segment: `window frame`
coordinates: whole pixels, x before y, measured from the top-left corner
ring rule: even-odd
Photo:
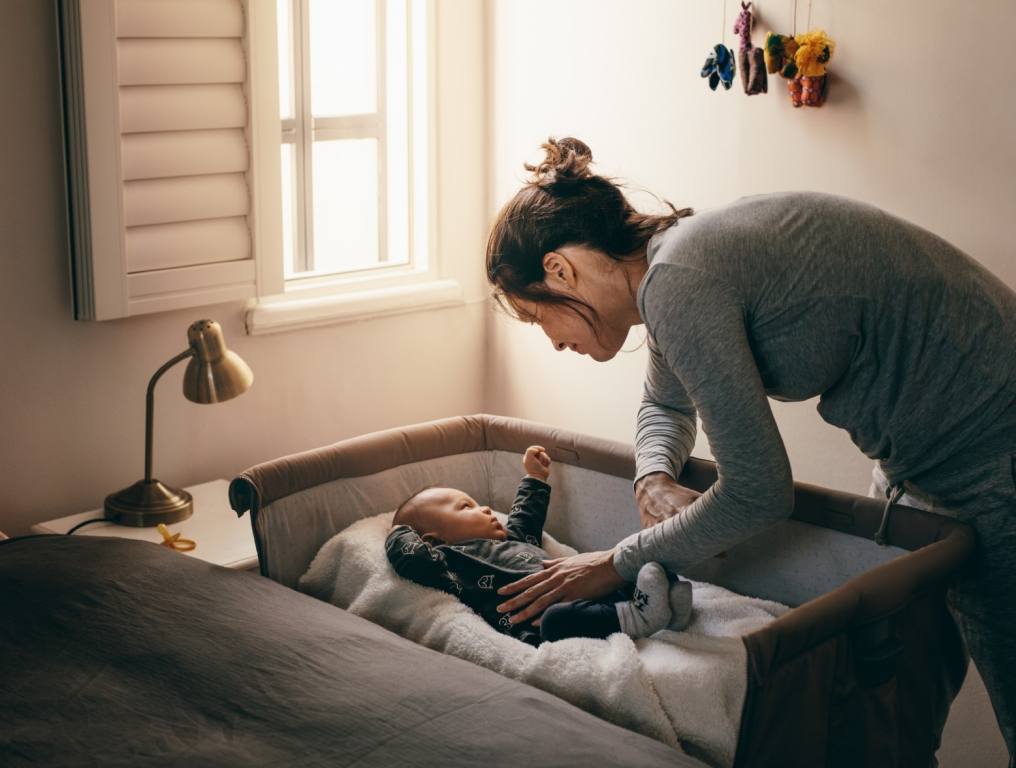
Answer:
[[[290,272],[291,264],[283,264],[285,291],[306,297],[330,293],[344,286],[356,291],[366,283],[404,282],[407,277],[435,274],[429,263],[436,249],[429,236],[436,226],[427,204],[434,196],[434,189],[416,185],[417,177],[433,177],[434,118],[434,3],[429,0],[406,0],[406,97],[405,112],[407,209],[405,225],[408,253],[392,254],[389,248],[389,164],[388,59],[387,0],[375,2],[375,57],[376,79],[374,112],[330,117],[313,117],[309,95],[311,84],[310,32],[309,23],[311,0],[281,0],[290,5],[292,58],[292,103],[287,110],[293,117],[279,119],[281,145],[290,144],[294,146],[294,233],[293,252],[297,273]],[[331,272],[314,271],[314,190],[313,147],[316,142],[337,139],[371,139],[377,142],[377,229],[378,259],[377,263]],[[419,78],[414,66],[423,60],[425,75]],[[417,214],[422,208],[426,220],[419,221]]]
[[[387,245],[388,215],[388,126],[390,118],[387,109],[388,79],[387,0],[374,0],[375,50],[375,111],[338,116],[315,117],[311,110],[310,13],[311,0],[281,0],[289,5],[293,60],[290,64],[292,78],[292,118],[281,118],[282,145],[291,144],[294,149],[294,205],[295,211],[293,252],[297,270],[286,278],[286,282],[344,275],[357,271],[371,271],[383,268],[390,259]],[[332,273],[300,274],[314,271],[315,255],[313,187],[313,147],[315,142],[345,139],[374,139],[377,147],[378,218],[377,222],[378,264],[358,269],[342,270]],[[407,41],[413,33],[413,0],[405,0],[407,8]],[[412,96],[408,94],[407,120],[411,121]],[[411,175],[412,155],[410,151],[407,175]],[[406,261],[413,262],[410,253]]]
[[[439,256],[438,146],[437,49],[438,25],[436,0],[419,0],[424,12],[424,33],[414,33],[412,20],[408,32],[409,45],[424,44],[425,73],[422,78],[410,68],[409,101],[409,156],[418,158],[411,168],[424,166],[425,176],[410,172],[409,243],[424,249],[423,259],[412,253],[408,263],[384,264],[345,272],[302,276],[286,276],[282,238],[281,150],[283,136],[279,96],[276,4],[247,0],[248,17],[251,28],[252,59],[260,62],[250,87],[256,94],[255,102],[261,106],[256,117],[255,155],[264,163],[269,156],[279,169],[277,190],[256,190],[258,219],[277,219],[279,232],[275,245],[260,249],[261,268],[275,275],[279,291],[249,302],[245,315],[247,331],[252,335],[463,303],[461,284],[445,276]],[[413,102],[422,97],[423,101],[422,123]],[[386,14],[382,10],[377,16],[380,31]],[[424,202],[423,221],[419,221],[421,196]],[[380,166],[382,128],[378,128]],[[352,122],[360,117],[336,118]],[[379,210],[379,230],[384,217]]]

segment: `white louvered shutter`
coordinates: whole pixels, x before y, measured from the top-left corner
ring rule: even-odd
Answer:
[[[239,0],[63,0],[62,23],[76,317],[99,320],[248,298],[281,291],[281,216],[278,148],[272,154],[271,137],[279,132],[273,17],[257,26],[250,13],[260,4],[275,12],[264,0],[253,0],[248,8]],[[272,79],[256,87],[255,78]]]

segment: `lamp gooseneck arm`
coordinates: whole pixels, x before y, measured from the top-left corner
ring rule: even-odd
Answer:
[[[170,368],[179,362],[190,357],[195,353],[189,348],[165,363],[155,372],[148,384],[146,400],[146,432],[145,455],[145,469],[144,482],[148,483],[152,482],[152,455],[153,433],[154,390],[158,379]]]

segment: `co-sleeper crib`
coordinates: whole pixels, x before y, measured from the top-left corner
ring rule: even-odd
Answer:
[[[871,541],[883,517],[882,501],[797,483],[793,517],[688,572],[687,576],[790,605],[795,609],[743,639],[747,652],[747,687],[734,766],[931,766],[952,699],[962,684],[967,664],[966,651],[945,603],[945,581],[974,548],[973,530],[951,519],[896,505],[888,519],[888,547]],[[630,446],[511,418],[477,414],[387,430],[260,464],[235,477],[230,487],[231,504],[239,515],[249,510],[262,574],[292,588],[325,541],[357,519],[390,510],[419,487],[435,482],[456,486],[497,509],[509,508],[519,477],[519,456],[529,444],[545,445],[555,462],[548,532],[582,551],[608,548],[639,526],[631,486],[635,463]],[[713,463],[691,458],[681,477],[682,484],[703,491],[716,479]]]

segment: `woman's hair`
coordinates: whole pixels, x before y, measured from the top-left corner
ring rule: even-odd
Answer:
[[[660,215],[638,213],[629,203],[617,182],[591,172],[592,152],[583,141],[569,138],[550,138],[542,146],[546,156],[538,165],[524,164],[533,177],[500,211],[490,232],[486,254],[487,278],[494,287],[494,298],[502,309],[520,320],[533,321],[521,308],[517,300],[565,306],[582,318],[595,331],[596,309],[584,302],[552,291],[544,283],[543,255],[569,244],[581,245],[601,251],[619,263],[634,258],[653,235],[673,225],[679,218],[692,215],[692,208],[677,209],[665,200],[671,212]]]

